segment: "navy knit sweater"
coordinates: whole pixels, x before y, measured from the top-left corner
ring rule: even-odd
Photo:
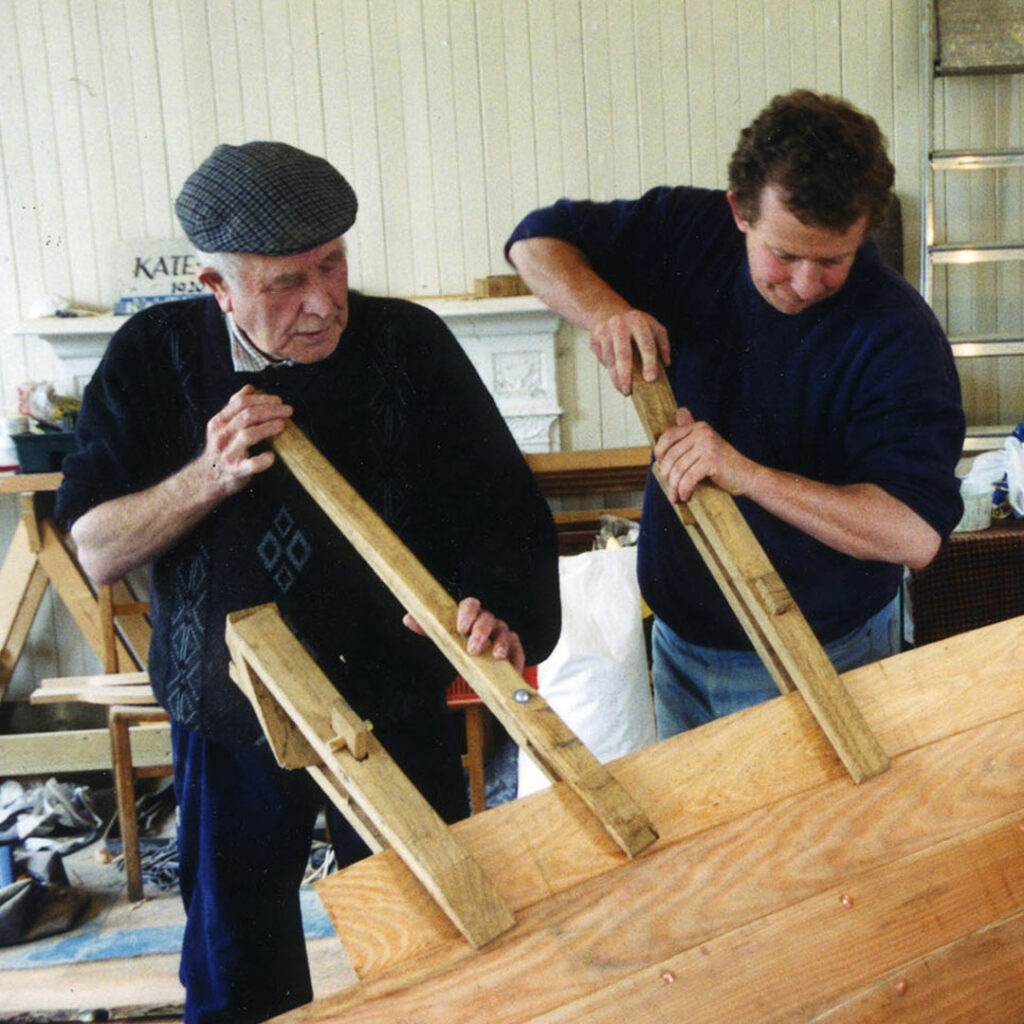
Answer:
[[[637,200],[605,203],[563,201],[527,216],[507,242],[534,236],[560,238],[581,248],[598,274],[633,305],[652,314],[667,327],[673,352],[669,375],[677,402],[708,423],[743,454],[761,464],[832,484],[873,482],[914,510],[945,537],[962,513],[955,470],[965,430],[958,382],[949,344],[928,307],[904,280],[882,264],[873,242],[863,245],[843,289],[796,316],[779,313],[762,298],[751,281],[743,236],[735,227],[724,192],[683,187],[653,189]],[[741,497],[739,507],[821,641],[845,636],[895,596],[902,571],[897,565],[851,558],[826,546]],[[643,595],[655,614],[689,642],[715,648],[750,649],[748,640],[655,482],[648,478],[637,566]]]
[[[500,415],[468,360],[441,320],[421,306],[351,293],[349,321],[335,354],[316,364],[273,367],[254,375],[234,372],[221,311],[212,297],[160,305],[138,314],[118,331],[85,394],[78,426],[79,451],[66,460],[56,515],[67,524],[98,503],[154,485],[202,451],[206,422],[248,381],[294,405],[294,420],[455,598],[474,595],[521,634],[529,661],[537,662],[551,651],[560,629],[555,534],[549,511]],[[276,466],[220,506],[152,566],[150,675],[159,700],[176,721],[227,744],[246,745],[260,736],[255,716],[228,674],[224,630],[226,613],[270,601],[358,712],[379,723],[412,719],[424,701],[437,702],[455,673],[430,642],[401,625],[403,609],[285,468]]]

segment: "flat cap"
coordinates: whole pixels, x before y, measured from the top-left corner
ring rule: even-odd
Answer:
[[[354,223],[358,201],[348,181],[326,160],[281,142],[254,141],[239,145],[220,144],[188,178],[175,202],[175,211],[190,242],[202,253],[235,252],[275,256],[306,252],[342,235]]]

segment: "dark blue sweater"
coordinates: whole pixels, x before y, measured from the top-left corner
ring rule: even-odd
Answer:
[[[270,368],[256,375],[233,371],[222,313],[212,298],[176,302],[143,310],[118,331],[85,394],[78,425],[79,451],[66,460],[56,514],[68,524],[98,503],[157,484],[202,451],[207,421],[248,381],[294,405],[294,420],[455,598],[472,594],[520,633],[529,659],[536,663],[550,652],[560,631],[556,545],[552,518],[511,435],[464,353],[438,316],[414,304],[350,294],[350,319],[335,354],[316,364]],[[260,735],[254,714],[228,675],[224,629],[227,612],[271,601],[356,710],[379,724],[414,719],[423,700],[436,704],[454,673],[430,641],[405,629],[398,603],[285,468],[275,466],[224,503],[153,565],[151,583],[153,633],[149,667],[155,691],[174,719],[221,742],[246,745]]]
[[[637,200],[602,203],[562,201],[525,218],[508,241],[534,236],[559,238],[579,246],[600,276],[633,305],[652,314],[667,327],[672,348],[670,377],[677,402],[708,423],[744,455],[761,464],[833,484],[874,483],[910,507],[945,537],[962,511],[955,471],[965,430],[958,381],[948,341],[924,301],[903,279],[881,263],[875,245],[864,243],[842,290],[796,316],[779,313],[762,298],[751,281],[743,236],[735,226],[724,192],[689,188],[657,188]],[[824,545],[742,498],[737,504],[822,642],[835,639],[855,628],[895,596],[902,570],[898,565],[854,559]],[[638,563],[642,593],[656,615],[690,642],[715,648],[750,648],[749,642],[656,484],[648,479]]]

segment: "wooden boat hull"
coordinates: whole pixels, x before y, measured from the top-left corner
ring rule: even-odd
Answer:
[[[319,891],[362,982],[281,1017],[282,1022],[535,1024],[814,1021],[1024,1022],[1024,617],[978,630],[845,674],[844,681],[893,764],[888,772],[854,785],[796,692],[616,761],[612,771],[656,824],[661,840],[630,862],[563,785],[503,806],[453,826],[518,917],[515,928],[474,952],[388,851],[325,879]]]

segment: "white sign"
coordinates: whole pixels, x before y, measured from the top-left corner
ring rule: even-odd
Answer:
[[[153,304],[185,298],[204,293],[205,289],[196,276],[198,265],[194,249],[186,239],[153,240],[146,239],[122,242],[118,248],[115,267],[116,297],[113,310],[116,315],[131,314]]]

